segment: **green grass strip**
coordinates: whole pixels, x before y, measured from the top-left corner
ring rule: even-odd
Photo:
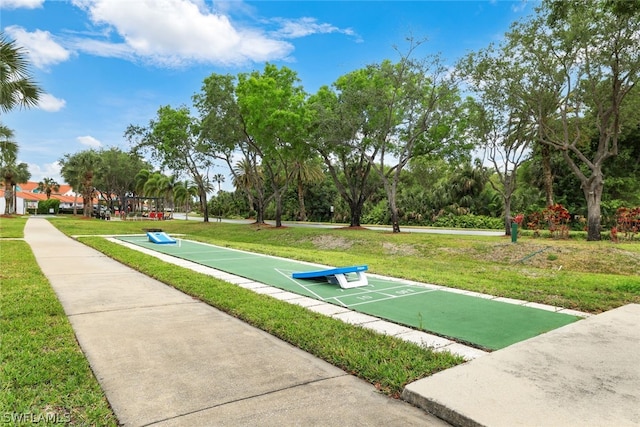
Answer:
[[[1,241],[0,278],[2,285],[0,296],[0,335],[2,339],[0,357],[0,425],[84,425],[117,426],[117,421],[75,338],[72,328],[56,296],[39,267],[26,241]]]
[[[28,217],[22,217],[19,216],[15,217],[0,217],[0,238],[24,238],[24,232],[23,232],[26,221]]]
[[[137,252],[99,238],[80,238],[80,240],[111,257],[171,286],[236,317],[375,385],[382,392],[395,397],[399,396],[406,384],[464,362],[462,358],[448,353],[435,352],[390,336],[384,336],[367,329],[349,324],[267,296],[259,294],[194,271],[165,263],[154,257]]]

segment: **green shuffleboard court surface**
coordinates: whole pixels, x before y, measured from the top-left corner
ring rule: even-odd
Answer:
[[[187,240],[178,240],[178,244],[162,245],[152,243],[146,237],[134,236],[118,236],[120,240],[197,263],[288,291],[348,308],[355,311],[368,314],[417,329],[450,338],[486,349],[496,350],[574,322],[581,317],[445,291],[438,287],[411,283],[368,275],[369,286],[347,289],[343,289],[324,280],[292,279],[292,273],[318,270],[318,265],[231,249]]]

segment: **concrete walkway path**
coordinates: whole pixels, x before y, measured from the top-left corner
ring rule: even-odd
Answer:
[[[423,379],[408,385],[403,392],[403,398],[436,414],[457,426],[484,426],[501,427],[528,426],[623,427],[640,426],[640,304],[630,304],[557,329]]]
[[[250,326],[178,291],[116,262],[96,251],[65,236],[43,218],[30,218],[25,226],[25,239],[31,247],[41,269],[49,280],[70,320],[78,340],[120,423],[126,426],[253,426],[312,425],[335,426],[443,426],[448,424],[409,404],[380,395],[373,386],[264,332]]]

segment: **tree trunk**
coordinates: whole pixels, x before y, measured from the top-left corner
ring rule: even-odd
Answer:
[[[504,210],[505,231],[505,235],[507,236],[511,236],[511,224],[512,220],[511,215],[511,197],[509,196],[504,198],[505,212]]]
[[[307,220],[306,216],[306,212],[304,200],[304,188],[301,179],[298,179],[297,191],[298,195],[299,211],[299,218],[297,218],[301,221],[305,221]]]
[[[543,174],[543,184],[545,192],[546,198],[546,206],[550,206],[554,205],[553,184],[553,174],[551,166],[551,156],[550,149],[549,145],[545,144],[541,144],[541,151]]]
[[[275,217],[276,227],[282,227],[282,200],[281,193],[280,191],[276,191],[274,195],[275,197],[275,202],[276,206]]]
[[[392,229],[393,233],[400,233],[399,220],[399,214],[397,206],[395,202],[395,198],[390,200],[389,201],[389,205],[391,217]]]
[[[601,200],[603,189],[603,180],[601,175],[593,177],[582,185],[587,204],[587,241],[601,241]]]
[[[256,199],[256,223],[259,224],[263,224],[264,222],[264,214],[265,210],[264,205],[264,200],[261,196]]]
[[[4,214],[9,216],[10,212],[10,208],[12,200],[12,191],[5,186],[5,210]]]
[[[203,209],[203,220],[205,223],[209,222],[209,210],[207,202],[206,192],[200,190],[200,197],[199,195],[202,211]]]
[[[361,204],[357,202],[355,203],[350,203],[350,227],[358,227],[361,225],[360,220],[362,213],[362,204]]]

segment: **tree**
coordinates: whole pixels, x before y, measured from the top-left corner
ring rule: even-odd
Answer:
[[[41,95],[42,91],[36,83],[31,75],[29,68],[29,64],[26,58],[26,52],[13,41],[8,39],[3,32],[0,32],[0,111],[7,113],[17,107],[22,108],[26,108],[36,106]]]
[[[511,207],[512,197],[517,187],[518,167],[528,159],[531,147],[536,138],[534,131],[534,125],[530,119],[529,112],[517,95],[524,72],[516,62],[512,61],[512,53],[505,49],[499,56],[492,47],[476,53],[471,53],[458,64],[459,72],[467,77],[470,88],[477,97],[471,122],[477,145],[484,150],[488,159],[497,175],[498,183],[493,180],[488,181],[502,197],[504,209],[505,235],[511,235]]]
[[[400,232],[397,199],[398,186],[402,172],[412,158],[417,155],[451,156],[464,147],[458,143],[460,126],[463,122],[464,112],[458,106],[459,97],[453,80],[448,77],[449,71],[442,63],[438,56],[428,57],[422,60],[416,60],[412,58],[413,51],[422,43],[415,43],[411,38],[408,53],[400,55],[400,61],[396,64],[386,61],[369,68],[365,81],[373,85],[365,88],[363,112],[368,118],[362,131],[363,139],[355,148],[366,151],[367,158],[382,181],[387,195],[393,232]],[[341,91],[351,90],[350,86],[342,86]],[[364,138],[369,138],[371,142],[365,142]],[[362,86],[355,89],[362,90]]]
[[[319,153],[325,164],[340,196],[348,206],[350,227],[360,227],[364,203],[376,189],[369,177],[373,166],[362,151],[352,149],[352,141],[358,137],[358,133],[363,119],[361,110],[350,107],[350,103],[342,96],[327,86],[323,86],[312,96],[307,101],[312,118],[310,122],[308,131],[310,144]]]
[[[51,195],[51,193],[55,191],[59,191],[60,187],[58,183],[52,178],[49,178],[45,177],[42,181],[38,183],[38,189],[40,192],[44,192],[46,195],[47,199],[50,199]]]
[[[285,67],[279,68],[271,64],[266,64],[263,73],[256,72],[239,75],[237,89],[238,106],[243,125],[244,141],[248,147],[257,157],[266,182],[270,186],[271,194],[276,206],[275,217],[276,227],[282,226],[282,197],[292,179],[295,159],[300,158],[305,151],[306,145],[302,137],[307,117],[304,100],[306,96],[295,72]]]
[[[93,199],[95,196],[94,180],[96,172],[100,166],[100,156],[96,150],[91,149],[72,154],[65,154],[59,161],[61,168],[61,174],[65,180],[70,184],[76,193],[81,192],[83,200],[83,215],[86,217],[91,217],[93,206]],[[74,202],[74,214],[76,214]]]
[[[306,161],[302,161],[301,159],[294,159],[293,179],[296,184],[297,197],[298,201],[298,212],[297,219],[300,221],[306,221],[307,219],[304,196],[305,188],[308,184],[320,183],[324,178],[324,172],[319,162],[314,159]]]
[[[251,212],[255,210],[256,222],[259,224],[264,223],[264,217],[267,200],[265,193],[264,178],[261,167],[257,163],[255,157],[245,153],[245,157],[237,162],[231,170],[233,177],[232,183],[237,190],[246,195]]]
[[[26,163],[17,163],[17,157],[19,149],[18,144],[12,140],[14,135],[13,131],[5,126],[0,125],[0,175],[3,181],[5,196],[5,215],[11,214],[15,212],[15,186],[20,182],[27,182],[31,175]]]
[[[175,175],[167,176],[159,172],[156,172],[149,176],[149,177],[146,181],[143,188],[143,192],[146,197],[163,197],[163,207],[167,205],[172,208],[174,204],[174,192],[178,184],[178,182]],[[158,205],[156,204],[155,208],[158,209]]]
[[[117,200],[119,210],[126,209],[123,205],[125,198],[135,192],[136,188],[136,179],[141,171],[151,167],[140,156],[135,153],[126,152],[116,147],[112,147],[107,149],[103,149],[98,152],[100,159],[100,164],[99,168],[96,172],[96,178],[93,184],[96,188],[108,202],[111,209],[115,208],[114,204]]]
[[[560,152],[567,164],[579,181],[587,204],[587,240],[601,240],[601,204],[605,179],[603,167],[609,159],[618,155],[621,131],[627,126],[636,124],[627,122],[622,114],[628,95],[638,82],[640,71],[640,41],[637,36],[640,32],[640,3],[616,0],[564,1],[545,0],[537,10],[537,14],[533,19],[514,25],[506,40],[510,52],[517,52],[514,58],[526,71],[518,95],[536,121],[539,131],[539,141]],[[597,147],[592,152],[589,142],[592,136],[597,139]]]
[[[225,182],[225,177],[223,174],[219,173],[217,174],[215,174],[212,179],[212,182],[217,184],[218,186],[218,194],[221,190],[221,184]]]
[[[220,160],[224,162],[231,172],[234,186],[248,197],[249,203],[253,208],[254,193],[262,201],[258,204],[262,207],[266,205],[263,182],[256,179],[258,173],[256,156],[246,142],[246,137],[244,121],[241,115],[236,95],[236,78],[228,74],[224,75],[213,73],[204,80],[201,92],[193,96],[193,101],[200,114],[201,120],[199,139],[206,148],[205,153],[215,161]],[[225,177],[221,174],[216,174],[213,179],[218,185],[219,194]],[[257,222],[264,222],[264,210],[258,208]],[[243,160],[236,161],[238,150],[242,153]]]
[[[188,220],[188,215],[191,209],[191,204],[193,200],[198,194],[198,187],[191,181],[187,180],[177,181],[174,191],[174,201],[176,206],[182,206],[184,210],[185,214],[185,219]]]
[[[210,188],[210,183],[208,177],[208,171],[212,164],[212,159],[206,154],[207,148],[199,138],[200,127],[198,121],[191,116],[187,107],[182,107],[175,109],[169,106],[164,106],[159,108],[156,119],[150,121],[147,127],[129,125],[124,135],[133,145],[134,151],[145,150],[149,151],[155,160],[159,161],[163,166],[169,168],[178,174],[185,172],[191,177],[198,187],[198,197],[204,217],[204,222],[209,222],[209,215],[207,199],[207,194]]]

